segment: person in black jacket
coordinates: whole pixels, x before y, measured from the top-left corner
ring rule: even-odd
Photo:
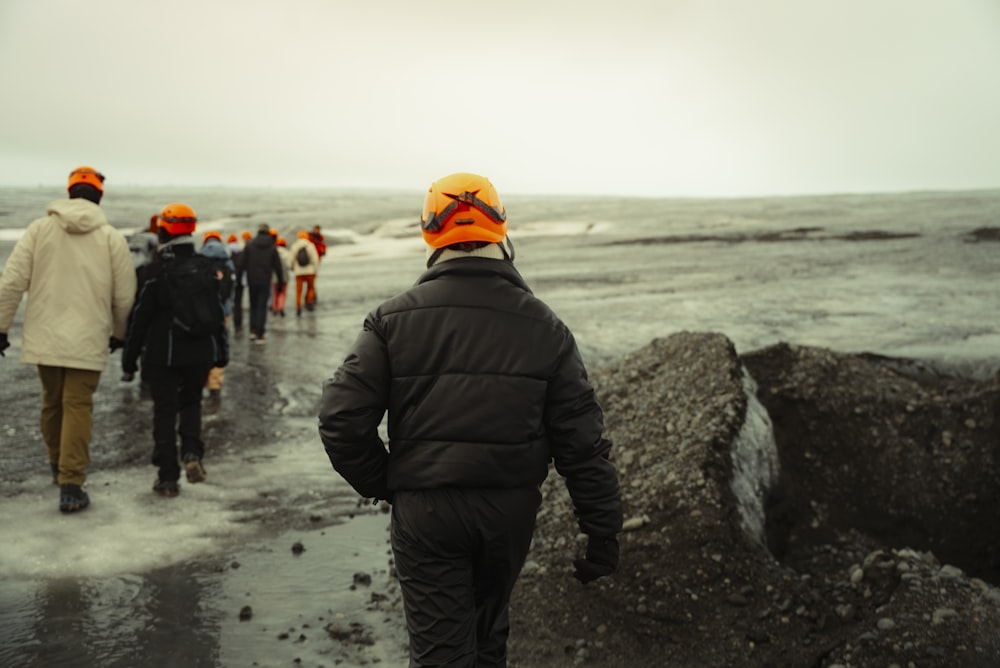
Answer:
[[[585,583],[616,571],[622,514],[618,477],[609,457],[611,443],[603,437],[603,416],[571,332],[547,305],[534,296],[515,268],[504,209],[492,184],[482,176],[459,172],[434,182],[425,199],[421,230],[428,247],[428,269],[412,288],[378,306],[365,320],[362,331],[340,367],[323,385],[318,431],[333,468],[362,496],[392,502],[391,543],[402,592],[410,642],[410,666],[506,666],[509,598],[529,549],[541,496],[539,489],[553,461],[572,498],[581,531],[589,537],[585,557],[574,560],[576,578]],[[387,411],[389,444],[387,449],[377,431]]]
[[[167,497],[178,496],[180,471],[177,442],[180,438],[180,457],[189,483],[198,483],[207,479],[202,460],[205,449],[201,436],[201,406],[202,390],[212,366],[224,367],[228,362],[228,343],[220,297],[218,314],[219,326],[214,334],[204,335],[179,331],[175,323],[174,304],[177,298],[166,276],[179,263],[211,262],[196,253],[193,237],[197,219],[193,210],[182,203],[173,203],[163,208],[158,221],[160,245],[157,252],[157,260],[149,265],[132,311],[122,357],[123,381],[133,381],[140,355],[143,370],[148,380],[153,401],[153,448],[152,463],[159,469],[152,491]]]
[[[249,295],[249,322],[250,338],[257,343],[264,343],[266,322],[268,311],[268,302],[272,288],[272,273],[276,280],[276,288],[280,293],[284,288],[284,271],[280,255],[277,250],[275,237],[266,223],[261,223],[257,236],[246,244],[243,251],[236,260],[237,284],[242,283],[245,274]]]

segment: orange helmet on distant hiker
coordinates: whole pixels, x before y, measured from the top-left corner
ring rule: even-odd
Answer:
[[[203,243],[207,242],[210,239],[215,239],[221,243],[222,239],[221,234],[217,231],[207,231],[203,236]]]
[[[191,234],[195,231],[197,220],[195,213],[192,208],[185,204],[181,203],[172,203],[164,207],[159,216],[158,221],[158,226],[172,236]]]
[[[421,220],[422,235],[426,243],[433,248],[442,248],[456,243],[473,242],[501,243],[507,235],[506,213],[494,186],[486,177],[469,173],[455,173],[433,182],[426,195]]]
[[[96,188],[99,192],[103,193],[103,184],[105,176],[92,167],[86,166],[81,166],[76,168],[70,173],[68,181],[67,189],[80,184],[87,184]]]

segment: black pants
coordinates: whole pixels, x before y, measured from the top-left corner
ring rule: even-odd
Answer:
[[[154,444],[152,463],[159,468],[159,480],[178,480],[180,473],[177,444],[178,435],[180,440],[180,457],[190,453],[202,459],[204,453],[204,444],[201,438],[201,406],[202,392],[211,364],[174,367],[169,367],[149,364],[146,368],[149,377],[150,391],[153,402],[153,436]]]
[[[271,286],[269,282],[268,284],[248,284],[250,313],[249,316],[249,330],[253,333],[260,337],[264,337],[269,303],[271,291]]]
[[[401,491],[396,493],[392,510],[391,543],[402,592],[410,644],[410,667],[445,666],[452,668],[501,668],[506,666],[506,646],[509,633],[508,605],[510,596],[529,549],[541,496],[535,487],[507,490],[462,490],[452,489]]]
[[[234,289],[234,297],[232,310],[233,324],[235,329],[238,329],[242,327],[243,315],[243,297],[244,287],[241,283],[237,282]]]

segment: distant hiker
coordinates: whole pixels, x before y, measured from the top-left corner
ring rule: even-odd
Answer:
[[[492,184],[482,176],[455,173],[433,183],[425,199],[422,221],[428,268],[414,287],[380,305],[366,317],[361,333],[334,376],[323,384],[318,431],[332,465],[362,496],[392,502],[391,543],[410,636],[410,666],[506,666],[509,598],[527,554],[550,460],[565,480],[581,532],[589,536],[585,556],[574,561],[575,575],[583,584],[616,571],[619,553],[617,534],[622,530],[622,507],[616,471],[609,460],[611,443],[603,437],[603,416],[571,332],[546,304],[535,298],[513,264],[513,249],[507,237],[506,213]],[[387,410],[391,439],[386,450],[378,430]]]
[[[272,285],[272,296],[271,313],[285,318],[285,308],[287,297],[287,288],[289,279],[291,256],[288,249],[286,240],[282,237],[278,236],[276,240],[276,249],[280,257],[283,271],[280,282],[276,279]]]
[[[245,281],[236,281],[234,288],[233,306],[232,313],[232,324],[235,331],[239,331],[242,327],[243,315],[243,298],[245,285]],[[230,234],[227,240],[227,245],[235,267],[238,263],[238,259],[251,235],[249,231],[243,231],[238,239],[234,234]]]
[[[105,177],[91,167],[81,166],[71,172],[68,182],[68,199],[57,199],[48,205],[47,216],[33,221],[13,249],[0,276],[0,357],[9,345],[8,333],[24,292],[28,293],[22,328],[21,362],[37,365],[42,387],[41,432],[48,451],[53,482],[60,486],[59,509],[66,514],[86,508],[91,501],[83,488],[89,459],[93,414],[93,396],[111,351],[118,350],[126,334],[129,311],[136,295],[136,275],[125,236],[110,225],[100,205]]]
[[[327,252],[327,248],[323,234],[319,225],[315,225],[313,229],[309,234],[310,241],[312,242],[316,249],[321,262]],[[315,303],[316,288],[314,283],[313,292],[314,298],[312,303]]]
[[[263,222],[259,227],[257,236],[247,243],[236,263],[238,283],[246,279],[250,305],[250,319],[249,323],[250,337],[255,343],[264,343],[269,298],[271,293],[271,278],[273,274],[278,281],[283,280],[283,270],[280,257],[276,249],[275,238],[270,232],[270,227]]]
[[[135,232],[127,237],[129,248],[131,253],[134,266],[138,272],[139,268],[152,262],[159,243],[157,232],[157,215],[152,215],[147,229]]]
[[[222,242],[221,233],[214,231],[208,231],[203,236],[203,244],[198,254],[213,259],[219,281],[219,287],[225,318],[225,327],[228,332],[232,314],[236,281],[235,276],[235,267],[230,255],[230,251]],[[209,398],[216,399],[220,397],[224,382],[225,368],[214,366],[210,371],[205,386],[209,393]]]
[[[152,491],[171,498],[179,493],[178,436],[180,440],[180,457],[189,483],[205,481],[206,474],[202,461],[206,449],[201,434],[201,406],[202,392],[211,367],[225,367],[228,362],[228,346],[219,281],[214,260],[196,253],[193,238],[197,220],[195,212],[185,204],[173,203],[165,206],[158,218],[160,246],[152,274],[140,288],[139,296],[134,306],[122,360],[123,381],[133,380],[140,354],[148,374],[153,402],[153,464],[159,470]]]
[[[301,317],[303,305],[303,287],[305,287],[305,308],[311,312],[314,308],[316,300],[315,281],[319,266],[320,258],[315,246],[310,239],[308,231],[303,230],[298,233],[298,238],[289,250],[292,272],[296,281],[295,293],[296,315]]]
[[[309,234],[309,239],[314,245],[320,258],[326,257],[327,247],[325,243],[325,238],[319,225],[315,225],[313,229]]]

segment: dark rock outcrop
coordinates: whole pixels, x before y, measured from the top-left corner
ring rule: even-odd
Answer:
[[[906,376],[892,360],[782,344],[740,357],[722,334],[681,333],[655,341],[592,376],[604,409],[627,514],[619,572],[584,587],[569,575],[571,559],[583,548],[563,482],[554,472],[543,486],[544,499],[532,551],[512,600],[511,665],[520,667],[578,665],[623,666],[906,666],[983,666],[1000,664],[1000,592],[992,585],[998,500],[996,415],[1000,381]]]

